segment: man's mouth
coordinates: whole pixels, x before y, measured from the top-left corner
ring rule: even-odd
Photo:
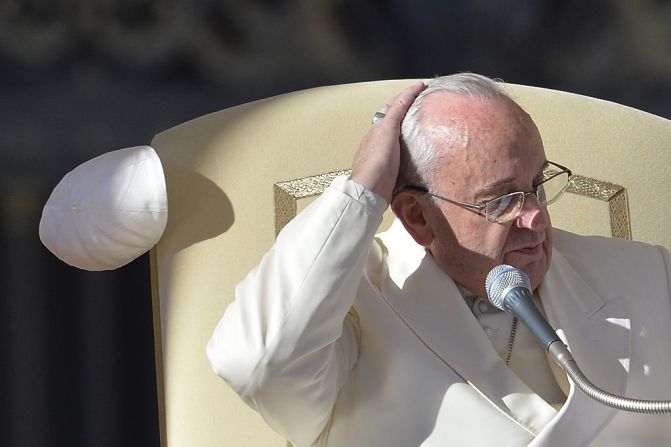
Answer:
[[[541,248],[542,244],[543,243],[538,243],[534,245],[528,245],[512,251],[525,254],[530,254],[535,253]]]
[[[543,255],[543,242],[538,242],[534,244],[528,244],[507,252],[505,257],[507,262],[520,265],[528,264],[528,263],[536,261]]]

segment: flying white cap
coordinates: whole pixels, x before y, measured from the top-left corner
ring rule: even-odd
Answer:
[[[95,271],[116,269],[130,262],[147,251],[158,242],[167,224],[168,209],[165,179],[160,160],[154,149],[148,146],[138,146],[110,152],[83,163],[67,174],[54,189],[43,210],[39,231],[41,241],[51,252],[64,262],[81,269]]]

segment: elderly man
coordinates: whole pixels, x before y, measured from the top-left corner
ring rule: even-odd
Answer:
[[[532,119],[494,82],[476,74],[447,76],[410,87],[385,104],[354,157],[351,179],[337,178],[325,193],[287,226],[256,269],[236,288],[236,299],[227,310],[206,349],[214,369],[269,425],[297,446],[566,446],[661,445],[671,439],[671,422],[667,416],[644,416],[616,411],[594,402],[579,392],[515,318],[492,307],[485,298],[485,277],[492,268],[505,262],[528,274],[536,304],[567,344],[588,378],[605,390],[650,399],[669,398],[671,319],[668,268],[671,258],[666,250],[626,241],[581,237],[552,228],[547,206],[558,199],[568,183],[570,170],[546,159],[541,137]],[[376,237],[375,232],[389,203],[397,218],[390,230]],[[646,333],[633,333],[632,328],[644,328]]]

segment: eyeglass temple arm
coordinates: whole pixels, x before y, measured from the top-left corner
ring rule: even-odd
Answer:
[[[432,192],[431,192],[424,187],[415,185],[406,185],[397,191],[406,190],[404,189],[414,190],[419,192],[424,193],[437,198],[445,201],[451,203],[459,205],[478,211],[479,213],[483,213],[483,211],[486,205],[476,205],[451,199],[446,198]]]

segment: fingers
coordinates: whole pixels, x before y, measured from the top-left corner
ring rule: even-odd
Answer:
[[[386,117],[386,115],[390,115],[388,121],[391,126],[401,125],[399,124],[407,112],[415,98],[426,88],[426,85],[422,82],[412,85],[392,98],[382,106],[373,118],[373,124],[378,123],[381,119]]]
[[[415,99],[426,87],[425,83],[421,82],[412,85],[404,90],[389,101],[380,109],[380,112],[384,113],[385,117],[384,121],[392,125],[400,125],[400,123]]]
[[[417,83],[407,88],[387,102],[378,112],[385,114],[384,118],[378,119],[365,136],[354,155],[352,167],[352,179],[384,198],[389,204],[391,200],[400,162],[400,152],[399,141],[401,121],[414,100],[426,87],[423,83]]]

